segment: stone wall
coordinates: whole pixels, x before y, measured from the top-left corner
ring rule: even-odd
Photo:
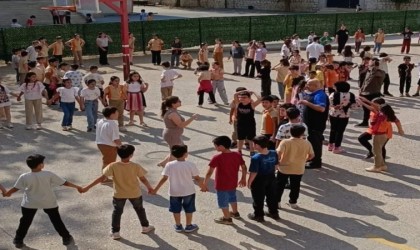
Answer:
[[[369,11],[378,10],[397,10],[396,4],[390,0],[366,0],[364,1],[365,9]],[[411,2],[409,3],[405,3],[400,5],[400,10],[411,10],[420,9],[420,0],[411,0]]]

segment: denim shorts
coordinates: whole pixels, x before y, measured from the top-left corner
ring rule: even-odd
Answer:
[[[229,208],[229,203],[236,203],[237,201],[236,192],[236,188],[235,190],[223,191],[217,191],[217,199],[219,208],[223,209],[225,208]]]
[[[176,197],[170,196],[170,202],[169,211],[173,213],[179,213],[182,211],[182,207],[184,209],[185,213],[192,213],[196,211],[195,204],[195,194],[191,194],[191,195],[180,197]]]

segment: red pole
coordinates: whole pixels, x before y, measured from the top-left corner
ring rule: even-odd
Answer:
[[[121,39],[123,59],[123,66],[124,80],[127,80],[130,72],[129,53],[129,29],[128,20],[127,1],[125,0],[120,0],[120,7],[121,11],[120,15],[121,19]]]

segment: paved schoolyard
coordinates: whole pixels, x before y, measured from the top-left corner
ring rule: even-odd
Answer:
[[[395,97],[386,99],[395,109],[407,135],[402,137],[396,135],[387,145],[389,173],[383,174],[366,173],[363,168],[371,166],[372,161],[361,160],[366,152],[357,142],[357,136],[365,129],[353,127],[361,118],[361,110],[354,112],[346,133],[343,145],[347,153],[338,156],[324,150],[324,168],[317,170],[309,170],[305,173],[299,203],[302,209],[292,210],[286,206],[288,190],[285,194],[279,223],[267,218],[266,223],[256,223],[245,218],[252,209],[250,191],[245,188],[238,189],[239,210],[245,219],[235,221],[234,227],[215,224],[212,219],[220,216],[213,188],[209,193],[197,192],[197,211],[194,216],[194,221],[200,228],[198,232],[191,234],[174,233],[172,216],[168,211],[167,183],[156,196],[144,195],[146,212],[152,225],[156,226],[156,233],[148,235],[140,235],[140,226],[131,205],[127,204],[122,220],[121,241],[112,241],[109,236],[112,208],[112,187],[99,185],[82,196],[72,189],[61,187],[56,190],[63,220],[77,242],[67,249],[250,249],[420,249],[420,222],[417,218],[420,195],[420,171],[417,159],[420,138],[419,117],[420,99]],[[0,129],[0,182],[9,189],[20,174],[29,171],[24,162],[28,154],[39,153],[46,155],[46,170],[50,170],[77,184],[85,185],[100,174],[101,157],[94,142],[94,133],[85,133],[86,119],[83,112],[75,112],[74,131],[64,132],[60,128],[61,112],[57,109],[44,106],[44,129],[39,131],[25,131],[23,104],[13,101],[13,119],[15,126],[14,130]],[[174,93],[182,98],[181,114],[187,117],[196,112],[200,117],[185,130],[184,139],[190,150],[190,160],[198,165],[201,175],[205,174],[209,160],[215,153],[211,141],[214,136],[231,134],[231,127],[228,123],[228,108],[224,106],[217,107],[204,104],[204,109],[197,108],[196,78],[191,71],[180,70],[184,77],[176,81]],[[160,100],[159,83],[161,68],[150,63],[149,57],[136,57],[134,70],[138,70],[150,85],[150,89],[146,94],[148,105],[145,121],[151,128],[128,127],[128,132],[121,134],[123,142],[135,145],[136,151],[133,161],[140,163],[149,171],[148,177],[153,186],[159,181],[161,169],[156,167],[157,162],[166,154],[167,148],[161,137],[163,124],[159,114]],[[0,198],[1,215],[0,220],[0,249],[13,249],[12,241],[20,216],[19,206],[22,196],[21,191],[10,198]],[[66,249],[45,215],[41,210],[37,215],[25,241],[31,249]],[[227,74],[225,82],[228,93],[231,97],[236,87],[243,86],[259,92],[259,81]],[[402,60],[397,48],[385,48],[392,56],[394,60],[389,67],[392,81],[391,93],[398,94],[396,67]],[[111,58],[112,66],[104,68],[106,82],[113,74],[122,77],[120,58]],[[12,68],[3,66],[0,71],[3,81],[14,88]],[[416,47],[412,49],[414,63],[419,61],[420,49]],[[279,60],[278,51],[267,56],[273,63]],[[233,64],[225,59],[226,71],[230,72]],[[414,88],[418,78],[416,68],[413,76]],[[85,65],[96,64],[98,59],[91,59]],[[272,84],[272,91],[276,94],[276,85]],[[357,80],[357,70],[351,76]],[[259,129],[260,113],[256,117]],[[356,81],[351,81],[352,86],[357,86]],[[249,156],[244,159],[249,163]]]

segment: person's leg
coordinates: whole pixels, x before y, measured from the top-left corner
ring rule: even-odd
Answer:
[[[82,50],[78,51],[77,50],[77,54],[80,67],[81,66],[83,66],[83,59]]]
[[[26,123],[27,126],[31,126],[33,121],[33,117],[34,101],[32,100],[27,100],[25,99],[24,103],[25,107],[25,111]]]
[[[99,59],[99,63],[100,65],[104,65],[105,64],[104,61],[104,50],[102,48],[98,47]]]
[[[329,142],[328,150],[331,151],[335,145],[336,136],[337,134],[337,120],[338,118],[331,116],[329,116],[330,123],[330,127]]]
[[[61,218],[58,207],[54,208],[48,209],[44,209],[44,211],[49,217],[49,218],[55,229],[63,239],[67,239],[71,237],[70,233],[69,232],[65,226]]]
[[[198,92],[199,98],[198,105],[201,105],[199,106],[203,105],[204,99],[204,91],[200,91]]]
[[[68,103],[69,109],[69,115],[68,126],[72,126],[73,119],[75,107],[75,102],[71,102],[73,103]]]
[[[237,61],[237,71],[238,75],[241,75],[242,68],[242,64],[243,60],[242,58],[238,58]]]
[[[228,192],[226,191],[217,191],[217,200],[219,208],[221,209],[223,214],[223,218],[227,220],[231,219],[230,217],[229,207],[229,203]]]
[[[34,107],[35,116],[37,124],[40,125],[43,121],[43,116],[42,103],[42,99],[38,99],[33,101]]]
[[[378,52],[379,54],[382,46],[382,43],[379,43],[378,46]]]
[[[381,167],[385,165],[384,158],[382,154],[382,149],[387,140],[387,136],[385,135],[374,135],[373,138],[373,143],[374,161],[374,166],[377,167]]]
[[[300,185],[302,177],[302,175],[290,175],[290,186],[289,203],[292,204],[296,204],[299,197],[300,191]]]
[[[157,59],[157,55],[156,51],[151,50],[153,51],[151,51],[152,55],[152,63],[155,64],[156,64]]]
[[[191,194],[182,198],[182,206],[185,212],[186,218],[186,226],[188,226],[192,225],[192,222],[193,214],[196,210],[195,203],[195,194]]]
[[[280,206],[282,196],[286,185],[287,182],[288,184],[289,175],[284,174],[280,172],[277,172],[277,178],[276,176],[277,182],[277,201]]]
[[[409,90],[410,92],[412,78],[411,77],[407,77],[406,80],[406,86],[405,91],[406,95],[409,95]]]
[[[213,91],[211,91],[207,94],[209,94],[209,97],[212,103],[216,103],[215,97]]]
[[[247,58],[246,60],[245,69],[245,73],[241,76],[248,76],[250,72],[251,62],[254,60],[250,59]]]
[[[309,167],[314,168],[320,168],[322,164],[322,145],[323,137],[322,132],[314,130],[308,129],[308,140],[311,144],[313,148],[314,152],[314,158],[309,161]]]
[[[161,63],[161,51],[157,51],[157,56],[156,61],[157,65],[160,65]]]
[[[406,54],[409,54],[411,45],[411,39],[409,41],[408,39],[406,43],[407,51],[406,49]]]
[[[264,216],[264,210],[265,190],[265,184],[264,179],[257,175],[257,176],[254,180],[251,186],[251,193],[253,201],[254,216],[257,218],[263,218]]]
[[[181,213],[173,213],[173,215],[175,222],[176,225],[181,225]]]
[[[359,143],[363,146],[368,150],[368,154],[372,154],[372,145],[368,141],[372,139],[372,135],[366,132],[363,132],[358,138]]]
[[[94,124],[93,111],[94,113],[93,106],[93,101],[85,101],[84,103],[85,109],[87,120],[87,127],[88,129],[92,129],[94,128]]]
[[[69,123],[69,106],[67,104],[69,103],[60,102],[60,106],[63,112],[63,117],[61,125],[63,127],[67,127]]]
[[[260,74],[261,68],[261,62],[259,61],[255,61],[254,64],[255,64],[255,68],[257,72],[257,74]]]
[[[404,53],[406,46],[406,41],[404,38],[403,41],[401,49],[401,53]]]
[[[121,219],[121,215],[123,214],[125,204],[127,199],[125,199],[113,198],[113,207],[114,207],[112,215],[112,222],[111,226],[112,226],[111,232],[114,233],[118,233],[120,230]]]
[[[33,209],[21,207],[22,216],[19,223],[18,229],[16,230],[16,234],[14,239],[13,241],[17,243],[23,243],[23,241],[25,237],[26,236],[30,226],[37,211],[37,209]]]
[[[180,56],[178,53],[175,57],[175,66],[178,67],[179,67],[180,63]]]
[[[97,146],[100,151],[102,155],[102,160],[103,164],[102,165],[102,169],[103,169],[111,163],[116,161],[117,155],[117,148],[115,147],[103,144],[97,144]]]
[[[344,133],[346,128],[348,124],[349,118],[336,118],[338,119],[337,123],[338,123],[335,139],[335,148],[340,148],[342,143]]]
[[[284,99],[285,97],[285,88],[283,82],[278,82],[278,88],[279,96],[282,101],[286,99]]]
[[[406,80],[405,76],[400,76],[399,91],[401,96],[402,94],[403,96],[404,90],[405,80]]]
[[[390,78],[388,73],[386,73],[383,85],[384,86],[383,89],[383,94],[385,94],[390,95],[389,90],[390,82]]]
[[[4,113],[6,120],[7,126],[11,126],[12,125],[11,122],[11,106],[5,106],[4,109]]]
[[[220,97],[222,100],[224,104],[228,104],[228,98],[226,92],[225,86],[224,84],[224,80],[220,80],[216,81],[216,87]]]
[[[265,191],[265,195],[267,203],[269,213],[273,215],[278,215],[278,205],[277,196],[278,198],[277,191],[277,184],[276,179],[274,175],[268,177],[267,183]]]
[[[171,54],[171,59],[170,63],[172,64],[170,64],[172,68],[173,67],[175,66],[175,54]]]
[[[135,210],[138,217],[140,221],[141,226],[143,227],[147,227],[149,226],[149,222],[147,218],[145,210],[143,206],[143,201],[141,196],[137,198],[129,199],[129,200],[133,206],[134,210]]]

